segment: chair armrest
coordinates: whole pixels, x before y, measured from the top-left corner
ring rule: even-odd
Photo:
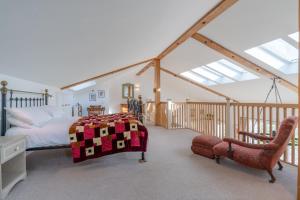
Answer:
[[[238,134],[251,137],[254,138],[262,140],[268,140],[270,141],[274,139],[273,137],[263,136],[259,134],[255,134],[247,132],[241,131],[239,131]]]
[[[278,146],[280,145],[272,143],[266,144],[251,144],[243,142],[240,141],[235,139],[229,138],[224,138],[223,141],[228,142],[230,145],[231,147],[231,143],[241,146],[248,148],[255,149],[272,150],[276,150],[280,147]]]

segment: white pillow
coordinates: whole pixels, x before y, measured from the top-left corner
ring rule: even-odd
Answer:
[[[54,106],[50,106],[49,105],[45,106],[40,107],[51,116],[54,118],[59,118],[64,116],[65,114],[63,110],[58,107]]]
[[[7,117],[7,121],[8,121],[10,125],[23,128],[30,129],[33,127],[31,125],[17,119],[9,115]]]
[[[14,118],[25,123],[39,127],[43,126],[45,123],[52,119],[50,115],[44,111],[41,107],[33,107],[29,108],[6,108],[7,113]]]

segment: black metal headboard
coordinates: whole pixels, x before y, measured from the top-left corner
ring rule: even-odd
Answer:
[[[37,107],[45,105],[48,105],[48,100],[51,95],[48,94],[48,90],[46,88],[44,93],[34,92],[25,91],[9,89],[7,87],[8,84],[7,81],[1,81],[1,90],[0,88],[1,94],[1,136],[5,136],[7,121],[6,112],[5,108],[7,107],[11,108],[14,107]],[[26,96],[20,96],[21,94]]]
[[[143,123],[143,104],[141,94],[140,96],[139,94],[138,99],[130,98],[127,99],[128,111],[128,112],[132,112],[138,119],[140,121]]]

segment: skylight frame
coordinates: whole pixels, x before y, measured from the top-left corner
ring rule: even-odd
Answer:
[[[219,84],[223,84],[236,82],[236,80],[234,80],[234,79],[227,76],[222,73],[220,73],[220,72],[213,69],[212,69],[206,65],[203,66],[203,67],[213,73],[218,75],[219,76],[221,77],[217,80]]]
[[[292,45],[284,40],[280,38],[279,39],[273,40],[269,42],[263,44],[259,46],[259,47],[263,49],[270,54],[278,59],[279,59],[286,63],[287,64],[292,63],[296,63],[298,60],[299,59],[298,54],[298,50]]]
[[[272,67],[276,69],[280,69],[282,67],[286,65],[286,63],[280,59],[271,54],[267,51],[259,46],[258,46],[244,51],[246,52],[246,53],[263,62]]]
[[[231,70],[231,68],[229,68],[222,63],[221,63],[218,61],[214,62],[213,62],[206,65],[208,67],[212,70],[213,70],[223,75],[224,76],[229,77],[234,80],[234,76],[235,78],[239,73],[238,74],[235,70]],[[221,70],[222,67],[225,70]]]
[[[289,42],[281,38],[279,38],[263,44],[252,48],[247,50],[245,50],[245,52],[257,59],[265,63],[271,67],[285,74],[291,74],[298,73],[298,67],[297,67],[299,60],[299,52],[298,48],[297,48]]]
[[[191,71],[186,71],[180,74],[182,76],[198,83],[210,86],[211,85],[216,85],[216,83],[205,78],[190,70]]]
[[[220,63],[224,65],[228,68],[229,68],[234,71],[235,71],[239,74],[245,73],[249,73],[248,71],[241,67],[237,65],[232,62],[229,61],[225,59],[222,59],[218,61]]]
[[[192,71],[200,75],[205,77],[210,80],[217,82],[217,79],[218,81],[221,77],[221,76],[217,74],[212,72],[204,67],[205,66],[202,66],[195,68],[190,71]]]

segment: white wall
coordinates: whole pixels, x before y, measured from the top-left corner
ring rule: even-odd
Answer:
[[[122,99],[122,84],[126,83],[130,83],[134,84],[140,87],[135,87],[135,97],[142,94],[143,101],[153,99],[152,89],[153,91],[153,77],[151,77],[151,71],[147,73],[143,76],[139,77],[135,75],[138,70],[134,69],[105,78],[97,80],[97,84],[94,86],[74,93],[74,99],[75,103],[80,103],[83,107],[83,115],[87,114],[87,106],[92,105],[99,104],[106,107],[106,113],[112,113],[119,112],[121,103],[126,103],[127,101],[126,99]],[[105,90],[105,98],[98,98],[97,96],[97,101],[89,101],[89,94],[93,89],[96,93],[98,89],[99,90]]]
[[[38,83],[27,80],[21,79],[3,74],[0,74],[0,81],[4,80],[8,82],[7,88],[10,89],[28,91],[33,92],[37,92],[41,93],[45,92],[45,89],[48,89],[50,95],[53,97],[49,98],[49,104],[52,105],[58,105],[57,98],[56,98],[60,90],[59,88],[50,86],[48,85]]]

